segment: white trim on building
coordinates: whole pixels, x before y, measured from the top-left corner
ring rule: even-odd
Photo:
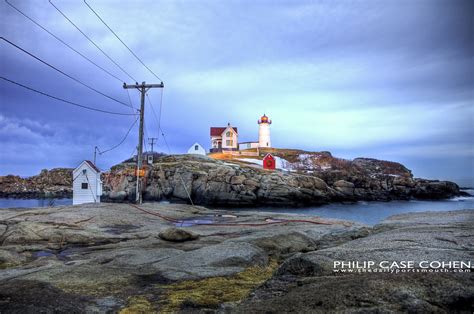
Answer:
[[[243,143],[239,143],[239,150],[243,150],[247,149],[258,148],[259,146],[259,142],[241,142]]]

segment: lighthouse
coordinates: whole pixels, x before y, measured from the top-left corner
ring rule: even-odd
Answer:
[[[272,122],[265,114],[258,120],[259,128],[259,147],[271,147],[270,130],[270,125]]]

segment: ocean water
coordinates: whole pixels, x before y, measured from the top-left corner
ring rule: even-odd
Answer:
[[[325,218],[335,218],[360,222],[369,225],[373,225],[392,215],[410,212],[435,211],[444,211],[470,209],[474,209],[474,197],[456,197],[448,200],[432,201],[421,201],[417,200],[405,201],[377,202],[359,202],[352,204],[341,204],[337,203],[316,207],[294,208],[285,208],[265,207],[238,209],[232,209],[238,215],[238,211],[245,210],[295,214],[301,214],[309,216],[317,216]],[[10,198],[4,199],[0,198],[0,208],[22,207],[24,208],[52,206],[49,199],[14,199]],[[53,206],[72,205],[72,199],[54,199]],[[474,190],[464,190],[472,195],[474,194]]]
[[[358,202],[354,204],[330,204],[318,207],[298,208],[260,208],[257,210],[272,213],[278,213],[301,214],[311,216],[316,216],[324,218],[335,218],[359,222],[369,225],[374,225],[390,216],[410,212],[437,211],[447,211],[469,209],[474,209],[474,197],[456,197],[448,200],[432,201],[420,201],[416,200],[404,201],[376,202]],[[243,209],[246,210],[255,210],[253,209]]]
[[[0,208],[23,208],[44,207],[53,206],[72,205],[72,198],[54,199],[27,199],[5,198],[0,198]]]

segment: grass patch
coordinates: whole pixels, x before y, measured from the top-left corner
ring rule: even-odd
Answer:
[[[18,264],[10,263],[8,263],[0,262],[0,270],[10,268],[17,266],[18,266]]]
[[[133,296],[128,299],[127,306],[119,311],[119,314],[124,314],[145,313],[158,313],[154,306],[145,297],[141,296]]]
[[[197,308],[215,308],[220,304],[228,302],[236,302],[245,298],[254,289],[269,279],[278,265],[277,260],[271,260],[267,266],[263,267],[257,266],[253,266],[233,276],[227,277],[215,277],[198,280],[185,281],[165,286],[167,303],[163,308],[163,312],[174,312],[180,309],[184,305]]]
[[[119,277],[114,280],[95,281],[93,277],[89,277],[84,275],[82,278],[74,277],[70,276],[69,280],[60,282],[56,284],[57,287],[66,292],[71,293],[90,296],[105,296],[119,294],[124,290],[130,285],[129,279]]]

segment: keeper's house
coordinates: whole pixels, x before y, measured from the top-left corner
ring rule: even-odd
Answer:
[[[211,147],[210,152],[212,153],[216,152],[229,151],[238,151],[238,131],[237,127],[233,127],[228,123],[227,127],[211,127],[210,130]]]
[[[81,204],[86,203],[100,203],[100,197],[102,194],[102,182],[100,178],[101,171],[89,160],[84,160],[73,172],[73,205]]]

